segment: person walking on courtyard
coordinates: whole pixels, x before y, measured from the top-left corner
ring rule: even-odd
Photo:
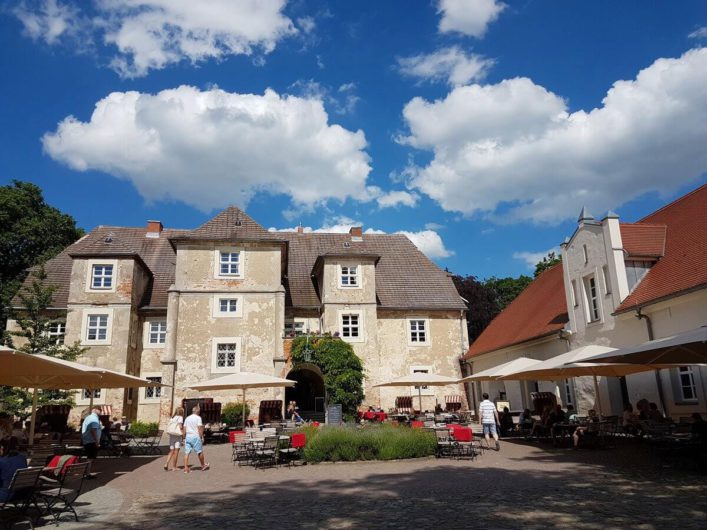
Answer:
[[[202,472],[209,469],[210,465],[205,463],[203,451],[204,428],[202,420],[199,414],[200,410],[198,405],[192,408],[192,414],[185,419],[183,427],[185,435],[185,449],[184,470],[185,474],[190,472],[189,461],[189,456],[192,451],[196,453],[200,463]]]
[[[490,434],[494,438],[496,451],[500,450],[499,438],[497,431],[497,426],[500,422],[498,412],[495,405],[489,399],[489,395],[486,393],[482,394],[483,400],[479,406],[479,416],[481,419],[483,430],[483,434],[486,440],[488,449],[490,446]]]
[[[169,436],[169,447],[170,449],[164,469],[165,471],[176,470],[178,469],[178,457],[184,436],[184,430],[183,426],[184,422],[184,409],[181,407],[177,407],[168,425],[167,432]]]

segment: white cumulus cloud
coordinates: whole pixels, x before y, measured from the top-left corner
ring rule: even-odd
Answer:
[[[419,195],[415,193],[411,193],[403,190],[392,190],[394,191],[384,192],[379,196],[375,198],[380,208],[396,207],[399,206],[415,207],[419,199]]]
[[[689,38],[698,39],[707,39],[707,26],[705,27],[701,27],[696,30],[692,32],[688,35]]]
[[[246,55],[261,54],[255,62],[262,62],[262,55],[272,51],[279,40],[297,33],[296,25],[282,13],[287,0],[234,1],[230,0],[211,0],[204,2],[189,0],[95,0],[95,13],[91,17],[79,16],[80,2],[73,3],[60,0],[25,0],[15,12],[30,36],[42,39],[53,45],[65,31],[61,29],[61,20],[80,21],[85,32],[93,35],[97,41],[116,48],[117,52],[110,64],[123,78],[145,76],[150,69],[159,69],[184,60],[194,63],[208,59],[218,59],[230,55]],[[314,30],[314,20],[304,17],[299,20],[304,33]]]
[[[444,99],[432,102],[416,97],[404,107],[404,117],[411,133],[398,141],[434,154],[431,163],[421,167],[411,163],[404,172],[409,187],[425,193],[447,210],[470,214],[482,212],[501,222],[528,220],[539,222],[555,222],[574,217],[584,204],[594,211],[605,211],[651,191],[667,194],[680,186],[693,182],[707,172],[707,49],[699,47],[676,59],[660,59],[639,73],[634,80],[615,82],[598,108],[569,112],[564,99],[526,78],[509,79],[494,85],[456,87]]]
[[[548,254],[553,253],[557,256],[561,256],[561,252],[558,247],[554,247],[542,252],[528,252],[530,251],[514,252],[512,258],[524,261],[529,269],[535,269],[536,264],[542,261]]]
[[[394,233],[398,234],[402,234],[409,238],[417,248],[431,259],[440,259],[453,256],[454,252],[446,248],[442,239],[436,231],[428,229],[415,232],[401,230]],[[350,227],[363,227],[363,223],[346,216],[336,216],[329,219],[325,219],[323,226],[315,229],[310,226],[302,227],[303,231],[307,233],[349,233]],[[272,232],[290,232],[297,231],[298,227],[282,228],[271,227],[268,230]],[[386,232],[382,230],[374,228],[368,228],[363,232],[366,234],[385,234]]]
[[[497,19],[501,12],[506,8],[505,4],[497,0],[439,0],[438,11],[442,16],[439,25],[439,32],[457,32],[477,38],[483,37],[489,24]]]
[[[132,182],[146,200],[179,200],[206,211],[232,203],[245,206],[256,191],[289,195],[296,206],[311,206],[333,199],[343,201],[349,198],[365,201],[374,199],[366,183],[370,169],[364,133],[328,123],[328,116],[320,100],[281,95],[267,89],[263,95],[230,93],[216,88],[203,91],[187,85],[153,94],[134,92],[114,92],[98,102],[89,121],[83,122],[71,116],[60,122],[56,130],[43,136],[43,148],[52,158],[80,171],[97,170]]]
[[[398,59],[398,65],[401,72],[405,75],[428,81],[442,81],[454,86],[465,85],[472,81],[479,81],[485,77],[489,68],[493,65],[494,61],[475,54],[466,52],[458,46],[450,46],[428,54],[424,54]]]

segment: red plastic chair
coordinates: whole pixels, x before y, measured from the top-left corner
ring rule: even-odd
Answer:
[[[229,443],[233,444],[236,440],[237,435],[245,435],[245,431],[229,431]]]
[[[414,428],[422,428],[424,427],[424,423],[425,422],[416,420],[411,422],[411,427]]]
[[[471,429],[467,428],[459,428],[454,430],[454,440],[458,442],[472,442],[473,438],[473,434]]]
[[[320,422],[316,421],[314,421],[310,424],[314,427],[318,427],[320,426]]]
[[[306,433],[296,433],[292,434],[290,447],[292,448],[299,449],[305,447],[306,443]]]

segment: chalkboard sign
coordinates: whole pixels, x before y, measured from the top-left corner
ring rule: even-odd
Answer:
[[[342,423],[343,417],[341,404],[335,404],[327,406],[326,417],[326,424],[333,424],[337,425]]]

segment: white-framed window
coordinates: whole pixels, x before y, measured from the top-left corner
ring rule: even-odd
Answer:
[[[600,315],[598,291],[596,280],[593,274],[584,278],[584,283],[585,299],[587,314],[587,321],[588,323],[600,321]]]
[[[408,318],[408,343],[411,345],[429,345],[429,323],[428,319],[419,317]]]
[[[361,314],[356,312],[340,312],[340,335],[343,340],[351,342],[359,342],[363,340]]]
[[[100,405],[105,404],[105,389],[82,389],[77,392],[75,397],[77,405],[81,406],[85,406],[90,404],[91,400],[91,393],[93,393],[93,405]]]
[[[231,278],[240,279],[244,277],[244,265],[243,260],[244,254],[241,248],[220,248],[215,251],[215,278]]]
[[[61,321],[53,321],[55,322],[50,322],[47,328],[46,333],[47,338],[54,344],[59,345],[64,344],[64,339],[66,332],[66,323]]]
[[[167,323],[163,320],[149,320],[145,322],[145,331],[146,335],[143,346],[147,348],[158,348],[163,347],[166,342]]]
[[[241,359],[242,355],[242,341],[240,337],[216,337],[212,339],[212,372],[217,373],[233,373],[240,372]]]
[[[358,264],[341,264],[339,267],[339,286],[342,288],[358,288],[361,286],[359,277],[360,267]]]
[[[284,331],[286,336],[290,336],[292,335],[297,336],[305,334],[305,322],[300,320],[291,320],[289,321],[285,321],[285,327]]]
[[[96,344],[109,345],[111,341],[111,336],[112,320],[113,313],[112,309],[101,309],[85,308],[83,315],[81,342],[84,344]]]
[[[411,389],[411,394],[413,397],[413,403],[417,394],[426,395],[424,396],[434,395],[434,391],[432,387],[426,386],[418,387],[414,385]],[[432,366],[426,365],[417,365],[410,367],[410,374],[423,373],[427,374],[432,372]],[[414,402],[414,406],[418,406],[418,404]]]
[[[117,279],[118,264],[118,260],[103,260],[96,259],[92,260],[88,260],[87,267],[86,292],[94,292],[98,291],[105,292],[115,292]]]
[[[230,294],[220,294],[213,297],[212,308],[212,316],[215,318],[229,318],[241,317],[243,313],[243,300],[241,296],[237,296]]]
[[[603,265],[605,266],[602,266],[602,273],[604,286],[605,294],[611,294],[612,290],[611,285],[609,270],[607,265]]]
[[[572,381],[571,379],[564,379],[563,384],[563,391],[564,403],[565,407],[568,405],[574,405],[574,393]]]
[[[682,401],[697,401],[697,389],[695,384],[694,373],[691,366],[682,366],[677,369],[678,375],[678,380],[680,395]]]
[[[149,386],[140,389],[140,403],[149,403],[160,402],[162,386]],[[162,383],[162,374],[158,372],[143,373],[141,377],[156,383]]]
[[[653,262],[648,261],[628,260],[625,263],[625,267],[629,291],[632,292],[635,287],[648,272],[653,264]]]

